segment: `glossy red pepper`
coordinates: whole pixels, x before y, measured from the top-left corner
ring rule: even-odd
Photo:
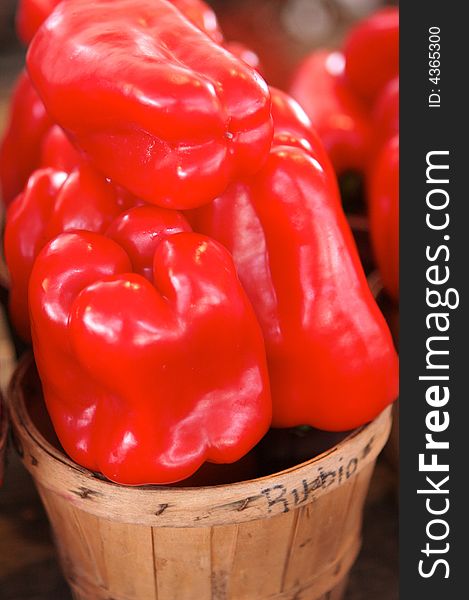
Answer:
[[[358,96],[371,105],[388,82],[398,76],[399,70],[399,10],[395,7],[386,7],[360,22],[356,27],[351,30],[344,43],[345,67],[345,75],[350,86]]]
[[[99,170],[137,196],[147,201],[170,208],[192,208],[208,202],[224,190],[233,179],[257,172],[265,160],[272,140],[272,123],[268,88],[257,72],[212,41],[209,37],[190,24],[176,8],[164,0],[95,0],[73,0],[60,4],[39,30],[29,48],[27,60],[29,72],[51,116],[67,132],[74,144],[85,152]]]
[[[64,131],[57,125],[53,125],[44,136],[41,145],[41,150],[40,167],[49,167],[69,173],[78,165],[86,161],[68,139]]]
[[[299,124],[292,118],[291,145],[274,144],[267,163],[255,177],[233,185],[211,204],[192,212],[190,217],[194,228],[221,241],[232,253],[241,281],[254,307],[265,337],[272,391],[274,427],[289,427],[304,424],[327,430],[349,430],[370,420],[397,397],[398,373],[397,358],[388,328],[369,290],[350,231],[341,207],[336,181],[318,140],[307,152],[295,139]],[[281,127],[285,130],[287,124],[285,119]]]
[[[259,440],[270,426],[271,404],[263,338],[256,317],[238,279],[233,262],[227,250],[206,236],[188,232],[189,226],[179,213],[147,205],[127,212],[108,230],[111,237],[85,232],[62,234],[46,246],[36,260],[29,285],[35,356],[43,386],[47,406],[60,441],[73,460],[121,484],[165,484],[187,478],[205,462],[230,463],[242,458]]]
[[[274,87],[270,87],[272,103],[272,116],[275,124],[273,146],[295,146],[303,149],[310,154],[315,154],[320,161],[325,165],[329,166],[330,162],[326,152],[309,118],[301,106],[290,96],[286,93]]]
[[[23,193],[18,196],[10,206],[7,212],[4,242],[5,257],[10,275],[9,309],[13,324],[20,335],[26,340],[30,340],[30,326],[28,306],[28,289],[29,279],[35,258],[46,243],[62,232],[76,230],[84,230],[96,232],[104,232],[115,217],[138,201],[130,198],[84,163],[68,174],[54,169],[42,169],[33,173]]]
[[[398,301],[399,297],[399,136],[395,135],[382,147],[372,170],[369,185],[369,206],[370,230],[374,253],[376,260],[385,288],[394,300]]]
[[[234,41],[225,42],[224,46],[228,51],[245,62],[250,66],[257,71],[262,74],[263,69],[261,63],[259,56],[250,48],[243,43]]]
[[[387,83],[377,98],[372,110],[373,138],[373,146],[374,150],[371,165],[384,144],[392,137],[399,133],[399,78],[395,78]]]
[[[19,0],[16,18],[16,28],[19,37],[24,44],[29,44],[36,32],[45,20],[61,0]]]
[[[369,116],[361,102],[348,87],[344,78],[345,61],[342,53],[323,50],[317,50],[308,56],[295,72],[290,88],[290,92],[308,114],[327,151],[338,174],[353,170],[363,172],[366,168],[369,159],[371,135]]]
[[[223,43],[223,35],[219,26],[216,15],[212,8],[202,0],[170,0],[190,21],[200,29],[209,35],[216,43]]]
[[[60,2],[62,0],[19,0],[18,9],[16,19],[16,24],[19,37],[26,45],[30,43],[36,32],[42,24]],[[223,36],[219,27],[216,16],[212,9],[202,0],[169,0],[194,24],[209,35],[213,40],[219,43],[223,42]]]
[[[3,201],[7,205],[22,191],[30,175],[40,164],[41,146],[43,138],[52,124],[43,104],[36,92],[27,73],[23,71],[18,80],[13,94],[10,106],[10,114],[5,133],[0,146],[0,183]]]

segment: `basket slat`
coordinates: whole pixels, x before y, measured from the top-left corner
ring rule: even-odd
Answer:
[[[31,363],[24,362],[17,371],[10,390],[9,405],[16,444],[26,466],[33,476],[50,519],[64,572],[75,600],[341,600],[345,589],[347,576],[360,548],[363,506],[377,455],[386,441],[390,427],[390,408],[368,426],[355,432],[329,451],[314,459],[283,472],[238,484],[201,488],[125,487],[103,481],[73,463],[42,437],[27,414],[25,394],[31,393]]]
[[[16,358],[14,346],[10,336],[10,332],[7,323],[6,316],[3,307],[0,304],[0,392],[6,393],[6,391],[12,375],[16,366]]]

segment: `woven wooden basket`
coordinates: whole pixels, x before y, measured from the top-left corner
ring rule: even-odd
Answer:
[[[35,411],[31,399],[36,396],[33,365],[30,359],[20,364],[10,386],[8,401],[15,444],[26,467],[31,473],[50,519],[64,573],[76,600],[339,600],[343,597],[348,573],[360,549],[363,506],[376,458],[388,438],[392,414],[389,408],[370,424],[357,430],[328,451],[307,462],[273,475],[234,484],[193,488],[120,486],[104,480],[75,464],[41,434],[32,417]]]
[[[0,485],[2,484],[4,475],[4,466],[5,456],[7,441],[7,416],[5,408],[3,405],[2,395],[0,391]]]
[[[10,335],[2,305],[0,303],[0,485],[3,480],[8,426],[7,413],[2,400],[2,396],[6,389],[15,365],[15,354],[13,345],[11,341]]]

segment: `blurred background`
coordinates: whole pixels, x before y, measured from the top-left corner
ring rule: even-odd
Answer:
[[[398,4],[394,1],[374,0],[207,0],[215,10],[227,40],[234,40],[244,43],[259,55],[267,79],[270,84],[282,88],[287,87],[292,71],[304,55],[315,47],[324,46],[333,47],[339,44],[345,32],[352,23],[386,4]],[[14,19],[16,0],[0,0],[0,54],[1,58],[0,83],[4,92],[10,82],[10,74],[15,73],[21,65],[22,49],[16,38],[14,30]]]
[[[305,55],[313,49],[322,46],[332,48],[339,45],[345,33],[354,22],[364,17],[383,5],[397,3],[377,0],[209,0],[217,15],[227,40],[241,42],[253,50],[259,56],[265,77],[270,84],[286,90],[294,69]],[[5,482],[0,491],[0,600],[69,600],[71,596],[58,568],[46,518],[29,476],[10,450]],[[382,457],[378,464],[368,499],[365,520],[363,549],[352,573],[346,600],[398,600],[397,487],[397,471],[392,462]],[[0,0],[0,136],[4,128],[10,93],[15,80],[24,63],[24,49],[16,38],[14,26],[16,0]],[[0,308],[0,385],[5,383],[15,358],[1,305]],[[0,301],[4,304],[7,292],[0,288]]]

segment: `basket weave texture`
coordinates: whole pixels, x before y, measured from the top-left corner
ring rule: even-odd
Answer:
[[[274,475],[230,485],[197,488],[141,487],[120,486],[103,480],[72,462],[41,435],[30,418],[27,407],[31,386],[31,361],[23,361],[16,372],[9,393],[9,405],[15,444],[26,467],[32,475],[50,519],[64,573],[77,600],[341,600],[345,589],[347,576],[360,548],[363,507],[376,458],[388,438],[391,420],[390,408],[368,425],[356,431],[329,451],[305,463]]]

